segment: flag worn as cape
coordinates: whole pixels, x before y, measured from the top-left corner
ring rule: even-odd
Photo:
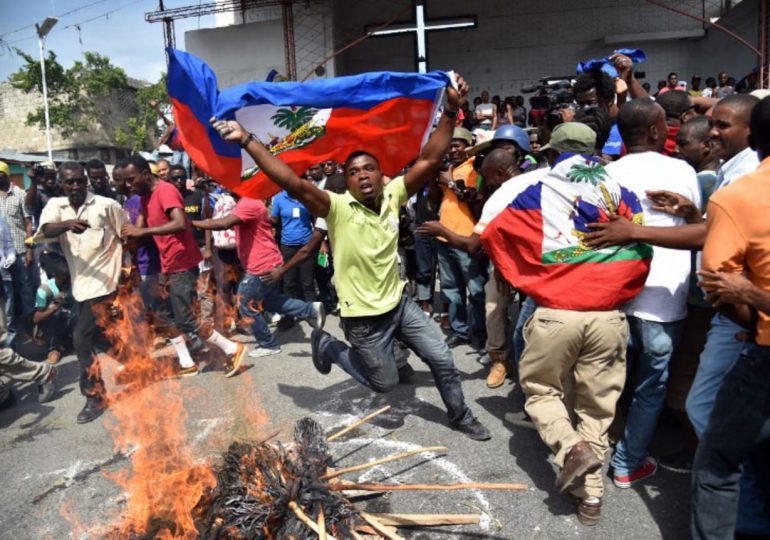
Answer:
[[[642,206],[635,194],[618,184],[595,158],[572,154],[563,154],[545,178],[521,192],[484,230],[480,240],[494,264],[510,284],[532,297],[538,305],[558,309],[581,311],[604,311],[618,308],[641,292],[650,269],[653,249],[648,245],[639,243],[597,250],[586,247],[581,238],[589,231],[587,223],[607,222],[613,213],[638,224],[643,224]]]
[[[309,166],[328,160],[343,162],[355,150],[365,150],[377,157],[384,173],[392,177],[417,156],[428,135],[449,77],[444,71],[425,74],[381,72],[305,82],[252,82],[221,90],[217,88],[216,76],[206,63],[190,54],[169,47],[168,93],[173,106],[175,122],[183,145],[193,162],[215,180],[243,196],[265,199],[281,190],[255,166],[253,161],[237,144],[224,141],[209,124],[210,118],[235,119],[267,145],[269,149],[298,174],[304,173]]]

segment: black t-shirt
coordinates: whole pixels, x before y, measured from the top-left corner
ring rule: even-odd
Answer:
[[[191,191],[186,191],[183,196],[183,200],[185,207],[185,212],[189,221],[203,219],[203,208],[205,197],[206,197],[204,193],[198,190],[193,190]],[[193,235],[199,247],[203,247],[205,244],[205,233],[203,230],[193,227]]]
[[[415,225],[418,226],[427,221],[434,221],[439,219],[438,210],[438,205],[430,201],[429,194],[429,182],[425,182],[421,189],[416,193],[416,203],[414,204],[415,218]]]

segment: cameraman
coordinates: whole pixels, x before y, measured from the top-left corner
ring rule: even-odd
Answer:
[[[484,286],[486,282],[486,265],[478,258],[472,257],[467,253],[448,244],[445,238],[439,237],[438,254],[441,289],[449,303],[449,320],[452,334],[446,339],[450,348],[470,343],[472,338],[476,346],[482,348],[486,340]],[[473,167],[474,158],[469,159],[466,151],[472,143],[472,135],[466,128],[455,128],[448,152],[449,170],[441,175],[431,187],[431,198],[434,204],[440,204],[439,215],[441,224],[458,235],[470,236],[479,217],[483,202],[479,194],[480,177]],[[470,301],[471,311],[469,316],[465,299]]]

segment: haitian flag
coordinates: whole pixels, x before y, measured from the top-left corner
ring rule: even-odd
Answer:
[[[281,191],[237,144],[225,142],[210,125],[209,118],[236,120],[267,145],[270,150],[301,176],[309,166],[328,160],[342,162],[355,150],[365,150],[378,157],[384,174],[394,176],[418,155],[429,134],[449,77],[444,71],[421,74],[382,72],[306,82],[251,82],[219,91],[214,72],[200,59],[190,54],[169,48],[168,93],[173,106],[175,122],[183,145],[193,162],[215,180],[243,196],[260,199],[268,198]]]
[[[639,243],[597,250],[586,246],[582,239],[590,230],[586,224],[609,221],[611,215],[617,215],[641,225],[643,221],[642,207],[637,195],[618,184],[595,158],[572,154],[563,154],[544,178],[521,193],[484,230],[480,240],[494,264],[510,284],[531,296],[539,306],[578,311],[605,311],[617,308],[639,294],[644,286],[651,264],[653,250],[649,245]]]

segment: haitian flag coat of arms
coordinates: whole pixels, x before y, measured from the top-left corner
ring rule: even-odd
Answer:
[[[380,72],[305,82],[250,82],[219,91],[215,74],[206,63],[190,54],[169,47],[168,93],[173,106],[175,122],[184,148],[194,163],[215,180],[243,196],[265,200],[281,190],[256,167],[252,159],[235,144],[223,141],[209,123],[210,117],[237,121],[264,142],[270,151],[291,167],[298,174],[303,174],[308,167],[326,160],[344,161],[352,151],[364,150],[376,156],[385,175],[394,176],[418,155],[429,134],[445,88],[451,79],[446,72],[433,72],[428,74]]]
[[[562,154],[542,180],[524,190],[485,229],[480,240],[496,267],[510,284],[532,297],[539,306],[578,311],[604,311],[618,308],[641,292],[649,272],[653,251],[651,246],[641,243],[602,249],[592,249],[584,244],[583,238],[589,231],[588,224],[606,222],[614,215],[643,225],[643,210],[638,197],[613,179],[596,158],[574,154]]]

